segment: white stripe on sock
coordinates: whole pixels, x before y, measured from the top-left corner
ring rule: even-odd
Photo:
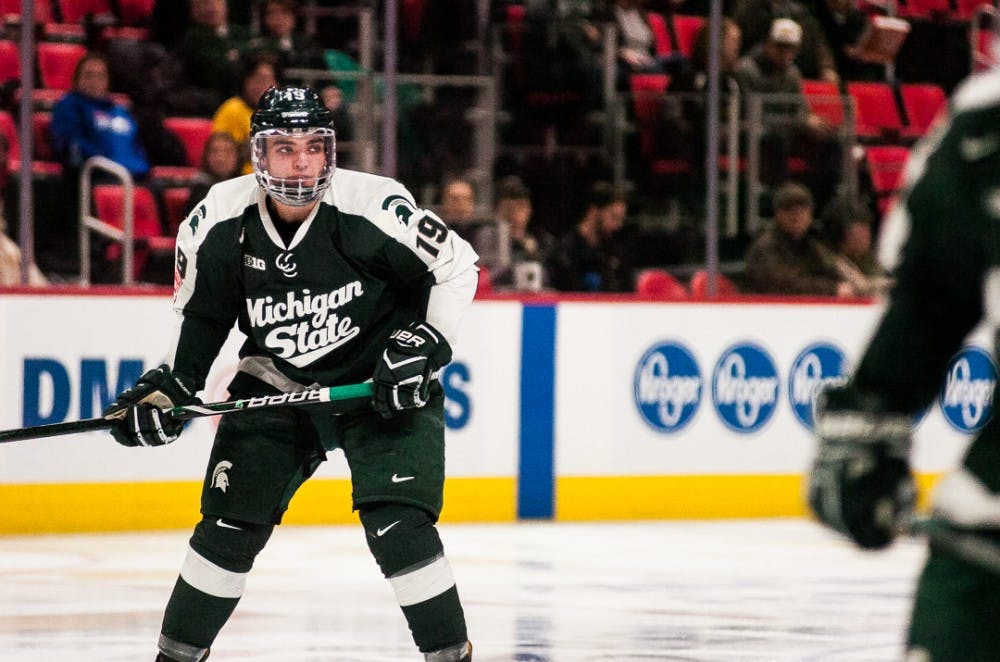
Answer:
[[[395,591],[399,605],[403,607],[420,603],[439,595],[455,585],[454,576],[446,557],[442,555],[431,563],[410,572],[388,578],[390,583]]]
[[[194,550],[190,548],[181,568],[180,575],[189,585],[209,595],[222,598],[239,598],[243,594],[248,573],[239,573],[226,570],[204,558]]]

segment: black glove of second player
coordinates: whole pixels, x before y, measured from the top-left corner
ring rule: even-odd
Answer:
[[[375,368],[373,380],[373,408],[386,419],[403,410],[422,407],[427,403],[432,373],[451,361],[452,353],[451,347],[443,335],[426,322],[412,322],[404,329],[398,329],[391,334],[386,347]]]
[[[114,402],[105,409],[102,415],[106,418],[116,419],[116,424],[109,430],[116,441],[125,446],[158,446],[168,444],[178,439],[184,422],[171,420],[162,413],[176,406],[200,404],[193,387],[187,380],[171,373],[168,365],[162,365],[143,374],[134,386],[120,393]]]
[[[808,500],[810,508],[824,524],[848,536],[860,546],[867,549],[881,549],[891,543],[901,525],[913,512],[916,500],[916,490],[909,464],[912,430],[912,420],[906,415],[887,412],[878,396],[860,392],[852,386],[830,387],[818,395],[814,428],[819,438],[819,448],[809,479]]]

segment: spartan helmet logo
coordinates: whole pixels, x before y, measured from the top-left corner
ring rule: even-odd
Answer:
[[[403,196],[399,195],[394,195],[385,199],[381,206],[383,210],[391,211],[398,222],[405,227],[408,225],[410,218],[417,210],[410,201]]]
[[[212,478],[212,488],[218,488],[225,493],[229,485],[229,479],[226,471],[234,466],[228,461],[221,461],[214,467]]]

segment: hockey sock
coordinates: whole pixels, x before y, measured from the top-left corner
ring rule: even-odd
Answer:
[[[467,633],[463,610],[456,587],[454,583],[447,591],[417,604],[401,607],[413,635],[414,641],[421,652],[435,651],[467,641]]]
[[[452,572],[433,521],[425,511],[415,507],[397,504],[377,504],[361,510],[361,520],[366,532],[367,543],[381,570],[392,586],[418,648],[424,653],[467,642],[467,631],[463,611]]]
[[[243,592],[247,576],[256,556],[266,543],[273,529],[272,525],[258,525],[215,518],[204,518],[196,527],[190,542],[190,547],[165,612],[161,633],[173,641],[200,647],[209,647],[234,610]]]
[[[162,635],[172,640],[198,647],[207,648],[213,643],[218,633],[229,618],[239,601],[239,598],[223,598],[210,595],[190,586],[181,575],[177,580],[165,612],[161,630]]]

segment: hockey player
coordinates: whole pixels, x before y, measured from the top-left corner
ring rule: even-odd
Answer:
[[[182,224],[177,241],[174,306],[179,316],[179,328],[165,364],[144,374],[135,386],[122,393],[104,413],[121,419],[111,434],[125,446],[154,446],[174,442],[182,427],[160,415],[164,408],[192,403],[234,322],[246,335],[237,372],[228,389],[235,398],[374,379],[372,407],[339,416],[286,407],[222,418],[203,481],[201,514],[163,619],[157,661],[194,662],[207,659],[212,643],[240,600],[248,572],[297,490],[334,447],[342,448],[351,471],[354,509],[358,511],[370,551],[393,587],[418,649],[433,662],[472,660],[463,610],[435,525],[442,505],[444,470],[443,392],[434,375],[450,360],[458,323],[474,294],[477,281],[475,252],[432,213],[416,206],[410,193],[394,179],[335,168],[335,137],[331,115],[313,90],[300,86],[267,90],[253,112],[251,134],[253,173],[215,185]]]
[[[817,401],[816,428],[820,442],[809,485],[809,506],[823,523],[850,536],[859,546],[873,550],[889,545],[914,508],[916,492],[909,464],[912,428],[916,415],[931,403],[941,385],[948,361],[960,348],[965,337],[982,318],[994,327],[1000,326],[1000,70],[971,77],[954,93],[948,115],[914,150],[906,169],[905,191],[886,220],[880,256],[898,277],[887,310],[850,383],[824,391]],[[918,583],[907,640],[907,660],[932,662],[1000,660],[1000,578],[995,567],[973,560],[947,541],[957,536],[987,549],[1000,542],[1000,421],[996,416],[973,440],[959,468],[941,481],[934,495],[933,519],[944,523],[946,535],[929,537],[929,556]]]

